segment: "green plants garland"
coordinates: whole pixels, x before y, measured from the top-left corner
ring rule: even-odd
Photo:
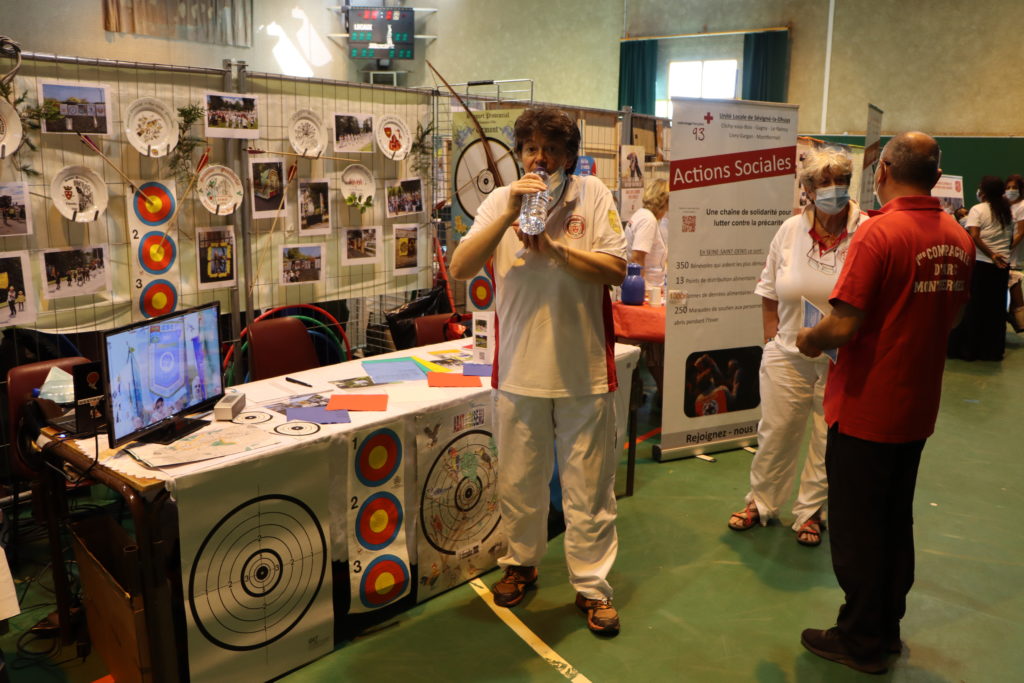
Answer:
[[[187,187],[191,182],[195,172],[192,156],[195,148],[207,141],[203,138],[190,135],[193,124],[205,117],[205,109],[197,103],[191,103],[187,106],[178,108],[179,142],[169,156],[170,169],[178,184],[183,187]]]

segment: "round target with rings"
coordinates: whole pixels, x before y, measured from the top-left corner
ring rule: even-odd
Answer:
[[[140,239],[138,249],[138,261],[141,268],[152,275],[160,275],[165,273],[173,266],[176,259],[176,243],[170,235],[166,235],[161,231],[154,230],[147,233]]]
[[[395,555],[385,554],[374,559],[364,570],[359,583],[359,597],[363,605],[369,609],[379,608],[402,596],[409,584],[410,578],[409,570],[405,562]]]
[[[320,425],[311,422],[299,421],[290,421],[279,425],[274,428],[275,433],[292,436],[305,436],[314,434],[320,431]]]
[[[494,299],[494,289],[493,282],[490,278],[483,276],[477,276],[470,281],[469,288],[469,297],[474,306],[479,309],[488,309],[492,306]]]
[[[189,572],[187,597],[194,622],[204,637],[215,645],[226,650],[241,651],[258,649],[277,641],[300,623],[317,597],[324,580],[328,558],[326,538],[320,523],[311,509],[302,501],[286,495],[264,495],[242,503],[226,514],[208,533],[199,547]]]
[[[481,139],[474,140],[462,151],[455,165],[454,178],[454,195],[465,214],[474,219],[479,206],[499,184],[507,184],[519,178],[519,169],[510,149],[504,142],[491,138],[487,138],[492,157],[501,176],[500,183],[488,167],[485,149]]]
[[[260,411],[247,411],[239,414],[231,421],[238,424],[258,424],[267,422],[273,419],[272,415],[268,413]]]
[[[355,519],[355,531],[358,542],[364,547],[370,550],[381,550],[394,541],[402,527],[402,523],[404,515],[402,505],[395,495],[385,491],[381,491],[368,496],[360,507]]]
[[[442,448],[425,479],[420,501],[420,520],[424,536],[435,550],[453,556],[459,549],[487,539],[494,533],[500,521],[497,491],[497,456],[492,434],[482,430],[470,430],[458,435]]]
[[[170,282],[164,279],[158,279],[150,282],[143,288],[139,297],[139,309],[143,316],[147,318],[155,317],[173,312],[176,308],[178,297],[176,287]]]
[[[173,192],[164,184],[157,182],[144,183],[135,193],[133,197],[132,205],[136,218],[146,225],[153,227],[164,225],[173,215],[175,210],[176,202]]]
[[[367,487],[378,487],[387,482],[397,471],[401,463],[403,453],[401,439],[393,430],[386,428],[381,428],[369,434],[358,447],[355,459],[355,472],[360,482]]]

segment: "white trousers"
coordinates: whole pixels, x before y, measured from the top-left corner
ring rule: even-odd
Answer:
[[[746,497],[747,502],[755,501],[762,526],[771,518],[776,518],[792,490],[803,437],[810,416],[812,429],[796,501],[792,509],[795,519],[792,527],[795,531],[816,512],[821,510],[822,519],[826,516],[827,486],[824,459],[827,431],[823,413],[823,397],[830,362],[824,355],[814,359],[786,352],[770,341],[765,346],[760,369],[760,390],[762,417],[758,426],[758,450],[752,461],[750,477],[751,490]]]
[[[614,393],[558,399],[523,396],[497,390],[492,392],[495,418],[494,430],[499,460],[498,490],[503,527],[508,543],[507,553],[497,561],[502,568],[512,565],[537,566],[547,549],[547,519],[550,499],[549,488],[557,455],[566,527],[564,539],[565,555],[571,583],[576,590],[591,599],[612,598],[612,590],[606,579],[617,554],[616,507],[614,488],[617,461],[615,443]]]

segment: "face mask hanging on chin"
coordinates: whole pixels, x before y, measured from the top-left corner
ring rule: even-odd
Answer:
[[[549,172],[549,177],[547,182],[548,186],[548,191],[553,201],[557,200],[560,194],[562,187],[566,183],[567,176],[564,168],[561,168],[556,171]]]

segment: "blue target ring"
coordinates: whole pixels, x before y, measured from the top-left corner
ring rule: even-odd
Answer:
[[[375,609],[383,606],[395,600],[404,593],[410,582],[409,570],[404,561],[395,555],[385,554],[376,558],[365,568],[359,584],[359,596],[362,603],[367,609]]]
[[[148,226],[154,227],[162,225],[168,221],[174,214],[176,203],[174,195],[166,185],[158,182],[150,182],[142,185],[133,197],[132,206],[137,219]]]

